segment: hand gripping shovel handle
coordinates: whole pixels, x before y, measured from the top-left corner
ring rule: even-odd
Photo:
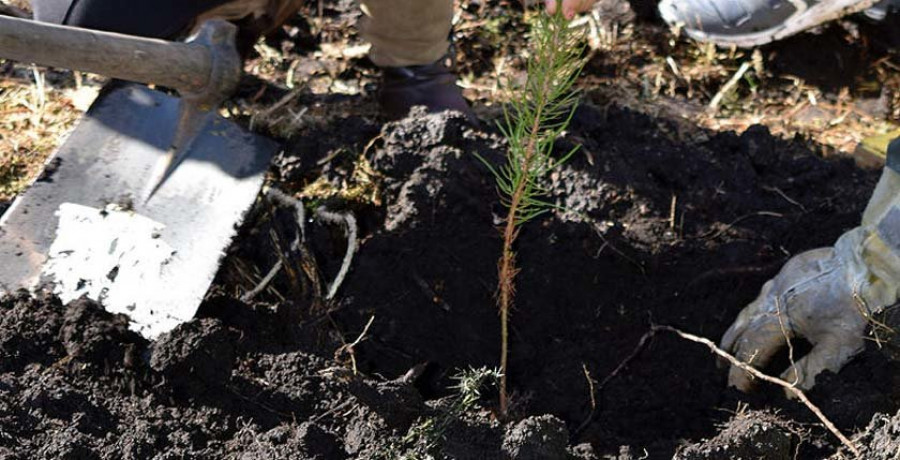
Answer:
[[[0,16],[0,58],[33,63],[38,65],[83,71],[135,82],[159,85],[176,89],[183,98],[192,99],[199,104],[215,106],[235,89],[240,77],[241,61],[234,45],[236,26],[221,20],[206,21],[192,40],[185,43],[146,38],[37,22],[31,20]]]

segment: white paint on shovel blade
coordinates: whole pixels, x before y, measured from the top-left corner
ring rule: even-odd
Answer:
[[[110,205],[104,210],[65,202],[58,209],[59,224],[56,237],[49,251],[49,257],[42,270],[42,279],[52,282],[54,291],[64,303],[86,296],[101,303],[110,312],[127,314],[131,319],[133,329],[148,337],[154,337],[191,318],[179,318],[174,307],[179,304],[177,278],[173,280],[168,266],[177,255],[174,249],[159,237],[164,225],[146,217]]]

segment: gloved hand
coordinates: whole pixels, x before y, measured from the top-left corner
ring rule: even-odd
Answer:
[[[790,260],[775,278],[765,283],[758,298],[746,307],[723,337],[720,347],[758,368],[766,366],[777,352],[793,337],[805,337],[814,348],[804,357],[795,356],[796,363],[782,374],[783,379],[807,390],[814,385],[816,376],[824,370],[838,372],[849,360],[863,349],[865,330],[870,316],[897,301],[900,287],[900,175],[890,166],[900,169],[900,143],[894,142],[889,150],[889,160],[865,213],[862,225],[842,235],[833,248],[821,248],[801,253]],[[745,392],[753,387],[753,377],[739,368],[731,366],[728,383]]]
[[[782,378],[805,389],[813,385],[817,374],[826,369],[836,372],[852,357],[863,349],[866,320],[861,313],[854,297],[853,288],[848,282],[848,268],[837,256],[833,248],[822,248],[798,254],[788,262],[777,276],[765,284],[758,298],[745,308],[722,338],[721,348],[734,353],[738,359],[758,367],[764,367],[779,350],[786,345],[788,339],[798,336],[806,338],[815,347],[804,357],[795,357],[797,363],[782,374]],[[749,391],[754,383],[752,376],[739,368],[732,366],[729,373],[728,383],[743,391]]]

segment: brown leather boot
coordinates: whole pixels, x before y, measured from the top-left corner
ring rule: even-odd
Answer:
[[[420,66],[396,67],[383,67],[383,78],[378,98],[382,113],[387,118],[393,120],[405,117],[413,106],[426,106],[429,112],[438,112],[446,110],[453,110],[463,113],[472,124],[477,124],[477,118],[462,95],[461,90],[456,84],[456,76],[446,63],[447,59],[443,58],[432,64]]]

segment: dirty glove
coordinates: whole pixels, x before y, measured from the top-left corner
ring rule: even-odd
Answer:
[[[887,164],[863,217],[862,225],[842,235],[832,248],[820,248],[802,253],[789,260],[776,277],[764,285],[758,298],[744,309],[722,339],[721,347],[741,360],[760,368],[766,366],[775,354],[793,337],[805,337],[814,347],[805,357],[795,356],[796,362],[781,375],[783,379],[803,389],[812,388],[817,375],[824,370],[838,372],[849,360],[863,349],[865,330],[871,315],[896,302],[900,285],[900,169],[900,143],[896,139],[889,148]],[[729,385],[744,391],[751,389],[754,377],[732,365],[728,379]]]

